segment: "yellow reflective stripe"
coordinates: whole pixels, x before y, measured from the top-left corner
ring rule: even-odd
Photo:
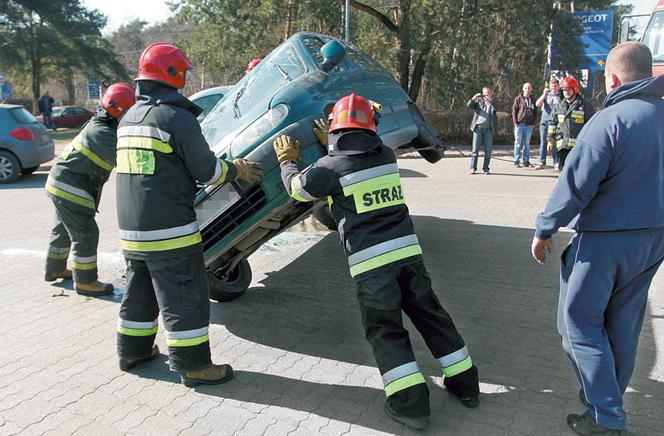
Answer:
[[[327,202],[330,207],[333,203],[333,199],[332,196],[328,196],[327,198]]]
[[[117,332],[124,335],[131,336],[146,336],[155,335],[158,330],[158,325],[152,328],[146,329],[135,329],[124,327],[118,324],[117,328]]]
[[[421,372],[418,372],[394,381],[386,386],[385,387],[386,396],[388,397],[399,391],[409,388],[418,384],[425,383],[425,380]]]
[[[343,192],[345,196],[349,196],[359,191],[363,191],[364,192],[371,189],[385,185],[397,184],[400,183],[399,173],[393,173],[373,178],[347,186],[343,188]]]
[[[67,145],[63,150],[60,157],[64,160],[67,160],[69,156],[73,150],[74,149],[72,143],[71,143]]]
[[[90,160],[97,165],[103,169],[110,172],[113,168],[113,164],[106,161],[99,156],[95,153],[89,148],[83,145],[76,141],[72,141],[73,146],[76,150],[80,152]]]
[[[117,169],[118,173],[153,175],[155,171],[155,159],[154,152],[149,150],[131,149],[119,149],[117,152]]]
[[[387,207],[398,205],[405,204],[400,178],[398,172],[389,174],[369,179],[343,188],[344,195],[348,196],[352,195],[355,203],[357,213],[363,213]]]
[[[300,193],[300,189],[305,192],[302,186],[301,181],[297,175],[291,179],[291,197],[296,200],[302,202],[311,202],[314,197],[310,199],[307,198]]]
[[[117,149],[126,148],[134,148],[158,151],[164,153],[173,153],[173,149],[169,144],[154,138],[149,137],[126,136],[118,138]]]
[[[350,267],[350,272],[352,277],[371,270],[402,259],[422,254],[422,250],[419,244],[417,245],[409,246],[386,253],[356,264]]]
[[[200,232],[197,232],[192,234],[176,238],[157,241],[135,241],[121,240],[121,245],[124,250],[131,251],[145,252],[158,251],[173,250],[193,245],[201,242],[202,238]]]
[[[442,369],[443,373],[446,377],[451,377],[459,374],[470,369],[473,365],[472,360],[470,356],[461,361],[455,364],[448,367]]]
[[[211,185],[212,186],[217,186],[222,184],[225,182],[227,174],[229,169],[228,165],[224,160],[220,159],[219,161],[221,166],[221,174],[218,180]]]
[[[62,259],[67,259],[69,255],[68,251],[67,253],[57,253],[59,254],[52,253],[48,253],[47,256],[48,258],[61,260]]]
[[[207,334],[205,335],[193,338],[179,339],[175,339],[167,338],[166,341],[168,346],[175,347],[182,347],[195,346],[206,342],[209,340],[209,336]]]
[[[96,262],[84,263],[73,262],[73,268],[77,270],[89,270],[93,269],[97,267],[97,262],[95,261]]]
[[[64,191],[50,184],[46,184],[45,187],[46,191],[57,197],[67,200],[80,205],[91,209],[96,210],[95,202]]]

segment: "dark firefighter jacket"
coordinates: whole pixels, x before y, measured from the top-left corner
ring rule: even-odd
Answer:
[[[53,200],[67,206],[72,210],[95,216],[100,201],[102,189],[116,163],[116,139],[117,120],[110,116],[103,108],[99,107],[95,114],[82,130],[63,151],[60,157],[53,166],[50,171],[45,187],[48,194]]]
[[[549,123],[547,139],[555,141],[557,150],[570,149],[574,147],[578,134],[594,113],[593,106],[577,94],[571,103],[564,99],[557,103],[549,117]]]
[[[310,167],[300,173],[295,163],[289,162],[281,166],[283,184],[293,199],[304,202],[327,197],[333,217],[337,223],[341,241],[348,258],[351,276],[357,279],[374,274],[397,263],[403,264],[421,260],[421,249],[408,212],[394,152],[383,144],[377,136],[361,131],[355,130],[341,134],[337,139],[330,135],[330,150],[337,149],[333,143],[350,142],[356,147],[347,154],[336,154],[323,157]],[[340,149],[349,149],[340,145]]]
[[[196,181],[206,185],[219,185],[235,179],[236,171],[233,164],[216,158],[204,138],[196,117],[202,110],[172,88],[155,82],[141,81],[138,85],[137,102],[122,119],[118,128],[117,161],[117,204],[121,243],[126,258],[142,260],[168,259],[202,250],[201,238],[193,205],[196,189]]]

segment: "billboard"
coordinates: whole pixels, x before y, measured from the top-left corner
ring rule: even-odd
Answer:
[[[583,48],[584,60],[579,66],[580,69],[598,70],[603,70],[606,62],[606,58],[612,46],[613,14],[613,10],[594,11],[578,12],[573,14],[583,23],[584,31],[580,38],[581,43]]]

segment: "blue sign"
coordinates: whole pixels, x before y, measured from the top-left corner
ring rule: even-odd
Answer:
[[[98,100],[100,97],[100,85],[98,81],[94,79],[88,79],[88,99],[91,100]]]
[[[584,31],[580,38],[585,59],[578,67],[582,69],[599,70],[605,69],[606,58],[612,46],[613,14],[613,10],[602,10],[596,11],[578,12],[574,14],[583,24]]]

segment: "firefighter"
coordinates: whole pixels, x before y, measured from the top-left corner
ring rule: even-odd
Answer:
[[[115,290],[112,284],[99,282],[97,274],[97,248],[99,237],[99,231],[94,218],[100,202],[102,189],[116,163],[116,132],[119,120],[135,102],[135,93],[133,88],[125,83],[117,83],[108,87],[100,101],[95,114],[76,137],[65,149],[50,171],[45,188],[52,200],[56,211],[55,225],[51,233],[47,254],[45,280],[71,279],[73,275],[75,289],[78,294],[92,296],[110,295]],[[65,267],[71,250],[72,250],[73,272]]]
[[[583,99],[579,93],[579,84],[577,80],[570,76],[561,79],[560,88],[564,98],[555,106],[549,118],[549,125],[547,133],[547,144],[549,150],[553,150],[553,146],[558,150],[559,162],[558,171],[562,171],[567,155],[575,145],[576,139],[582,128],[594,114],[593,105]]]
[[[478,371],[473,363],[463,339],[456,329],[450,316],[442,307],[432,289],[430,278],[423,263],[422,253],[405,201],[394,152],[383,144],[376,131],[380,107],[355,93],[340,99],[333,108],[328,136],[324,122],[318,119],[314,133],[322,144],[328,148],[328,154],[308,169],[300,172],[297,163],[301,143],[287,136],[277,137],[274,146],[281,169],[283,183],[293,200],[305,202],[327,197],[347,256],[351,275],[354,279],[367,340],[372,347],[382,377],[387,398],[384,410],[389,417],[414,429],[427,428],[429,413],[429,394],[425,379],[414,356],[408,333],[402,324],[401,311],[405,312],[422,335],[431,351],[442,367],[445,387],[468,407],[476,407],[479,403]]]
[[[239,179],[252,183],[258,182],[262,174],[262,166],[239,158],[229,162],[215,158],[202,134],[196,118],[202,110],[178,92],[185,84],[187,71],[194,68],[183,51],[171,44],[156,43],[147,47],[140,57],[137,84],[137,103],[124,117],[118,130],[117,166],[117,204],[121,243],[127,263],[127,284],[120,309],[117,331],[117,346],[120,368],[125,371],[140,363],[158,356],[159,350],[154,342],[158,327],[157,317],[161,311],[166,334],[171,369],[179,373],[183,384],[190,387],[199,384],[218,384],[231,380],[233,373],[230,365],[212,365],[208,333],[210,306],[208,295],[208,285],[201,238],[193,205],[198,182],[210,186],[218,186]]]

